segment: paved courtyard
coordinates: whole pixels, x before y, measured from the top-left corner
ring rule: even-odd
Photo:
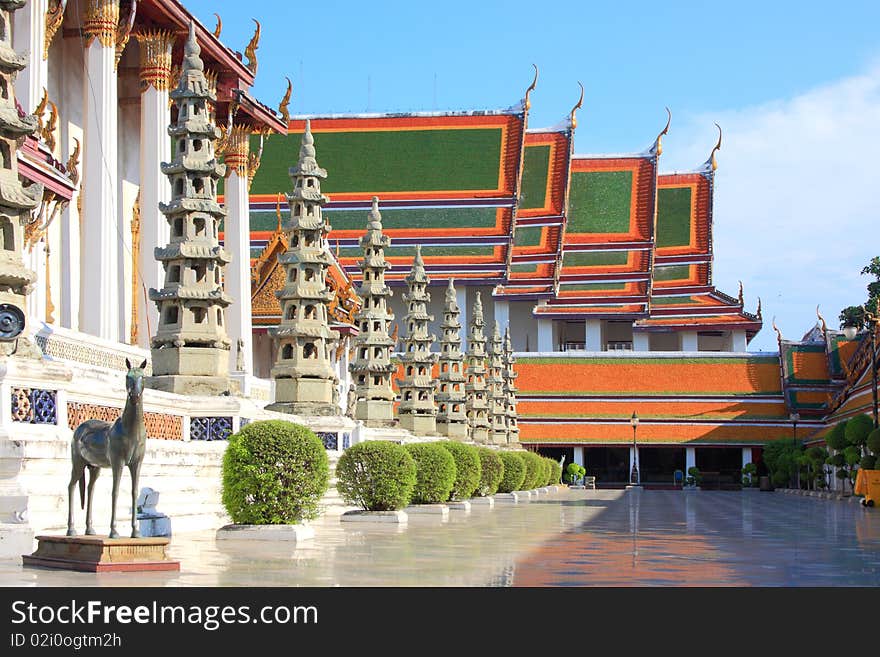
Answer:
[[[524,505],[497,507],[493,510],[475,508],[469,516],[454,510],[448,523],[423,516],[411,516],[408,528],[340,523],[334,514],[315,522],[316,537],[297,546],[257,541],[215,541],[213,532],[187,533],[177,526],[170,552],[182,562],[181,573],[93,574],[31,569],[0,561],[0,584],[7,586],[413,586],[580,586],[603,585],[809,586],[880,585],[880,512],[849,503],[759,492],[599,491],[562,491]]]

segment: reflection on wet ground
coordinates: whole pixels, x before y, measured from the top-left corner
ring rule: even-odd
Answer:
[[[172,540],[171,555],[181,561],[181,573],[121,573],[91,574],[24,568],[0,561],[0,584],[7,586],[438,586],[729,585],[880,585],[880,512],[845,503],[763,493],[650,491],[563,491],[523,505],[499,506],[492,510],[475,506],[469,515],[454,510],[446,524],[432,516],[411,516],[408,527],[340,523],[336,514],[315,521],[316,537],[297,545],[256,541],[216,541],[212,532],[177,533]]]
[[[596,518],[545,543],[516,564],[513,584],[520,586],[880,586],[880,513],[857,504],[755,492],[716,492],[644,491],[629,493]]]

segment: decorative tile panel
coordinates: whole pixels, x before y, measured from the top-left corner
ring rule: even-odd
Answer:
[[[11,413],[13,421],[22,423],[52,425],[57,424],[57,409],[56,405],[57,391],[32,388],[11,388]]]
[[[232,433],[232,417],[192,417],[190,420],[190,439],[208,441],[227,440]]]
[[[145,412],[144,417],[148,438],[171,440],[183,440],[183,416],[154,412]],[[121,416],[122,408],[76,402],[68,402],[68,427],[73,430],[87,419],[99,419],[111,423]]]
[[[321,440],[326,450],[338,450],[338,434],[335,432],[316,432],[316,434]]]

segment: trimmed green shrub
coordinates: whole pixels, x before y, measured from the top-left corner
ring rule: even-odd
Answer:
[[[872,455],[863,456],[859,464],[860,469],[871,470],[875,469],[875,466],[877,462],[877,458]]]
[[[845,436],[848,444],[852,446],[859,447],[864,445],[869,434],[874,430],[872,417],[862,414],[852,418],[846,423],[845,432]]]
[[[523,484],[522,490],[530,490],[538,487],[543,476],[543,465],[542,458],[536,452],[526,451],[523,454],[526,466],[526,475]]]
[[[846,437],[846,429],[847,421],[843,421],[835,425],[826,436],[826,443],[829,448],[838,451],[845,449],[848,445]]]
[[[443,502],[448,499],[456,479],[456,464],[450,452],[437,443],[415,443],[404,446],[412,457],[416,466],[416,484],[411,495],[411,502],[415,504],[430,504]]]
[[[229,438],[222,462],[222,502],[234,523],[263,525],[292,524],[317,517],[319,510],[319,501],[328,488],[329,462],[323,443],[308,427],[281,420],[251,422]]]
[[[455,481],[449,499],[454,500],[464,500],[473,496],[481,481],[481,462],[479,454],[476,448],[459,442],[451,441],[444,441],[438,443],[450,452],[454,459],[457,472]]]
[[[542,485],[547,486],[551,484],[554,471],[553,465],[554,461],[547,457],[543,457],[544,467],[544,476]]]
[[[526,471],[525,461],[520,453],[511,451],[503,451],[498,455],[501,457],[504,467],[503,477],[499,485],[498,492],[507,493],[520,490],[524,480]]]
[[[552,475],[551,484],[557,484],[561,483],[563,473],[563,469],[561,464],[555,460],[551,459],[552,465]]]
[[[866,443],[869,450],[876,456],[880,456],[880,429],[875,429],[868,435]]]
[[[345,501],[371,511],[387,511],[398,510],[406,506],[410,501],[417,479],[415,462],[407,449],[401,445],[388,441],[366,441],[346,449],[340,457],[336,467],[337,489]]]
[[[702,476],[699,469],[695,466],[691,466],[693,467],[688,468],[687,473],[686,484],[689,486],[697,486],[701,484],[702,480]]]
[[[772,477],[772,482],[774,487],[778,487],[783,488],[789,486],[789,474],[783,471],[779,470],[775,471]]]
[[[481,480],[474,495],[482,497],[492,495],[497,492],[504,475],[504,463],[498,451],[483,447],[479,447],[477,451],[479,455],[481,464]]]
[[[572,461],[566,468],[564,480],[567,483],[572,484],[576,484],[576,482],[586,475],[586,471],[584,467]]]

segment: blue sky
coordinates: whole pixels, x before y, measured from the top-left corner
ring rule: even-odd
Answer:
[[[243,51],[254,29],[251,16],[263,22],[255,96],[274,108],[283,94],[285,74],[295,82],[291,113],[363,112],[501,108],[517,103],[531,80],[533,62],[541,72],[530,116],[530,127],[551,126],[565,117],[578,96],[578,79],[587,88],[575,141],[578,153],[638,151],[649,145],[665,121],[664,105],[672,108],[673,122],[661,162],[661,170],[690,169],[704,161],[714,142],[714,120],[726,129],[717,178],[714,283],[735,296],[738,280],[744,280],[747,307],[762,295],[766,327],[751,344],[752,349],[775,349],[775,337],[769,325],[773,315],[786,337],[799,337],[814,323],[817,303],[832,326],[840,307],[863,300],[866,280],[857,272],[880,248],[852,235],[877,230],[877,209],[868,196],[878,177],[857,160],[880,149],[880,51],[878,2],[627,2],[540,2],[347,2],[295,3],[267,0],[249,4],[185,0],[186,6],[210,27],[220,6],[224,43]]]

